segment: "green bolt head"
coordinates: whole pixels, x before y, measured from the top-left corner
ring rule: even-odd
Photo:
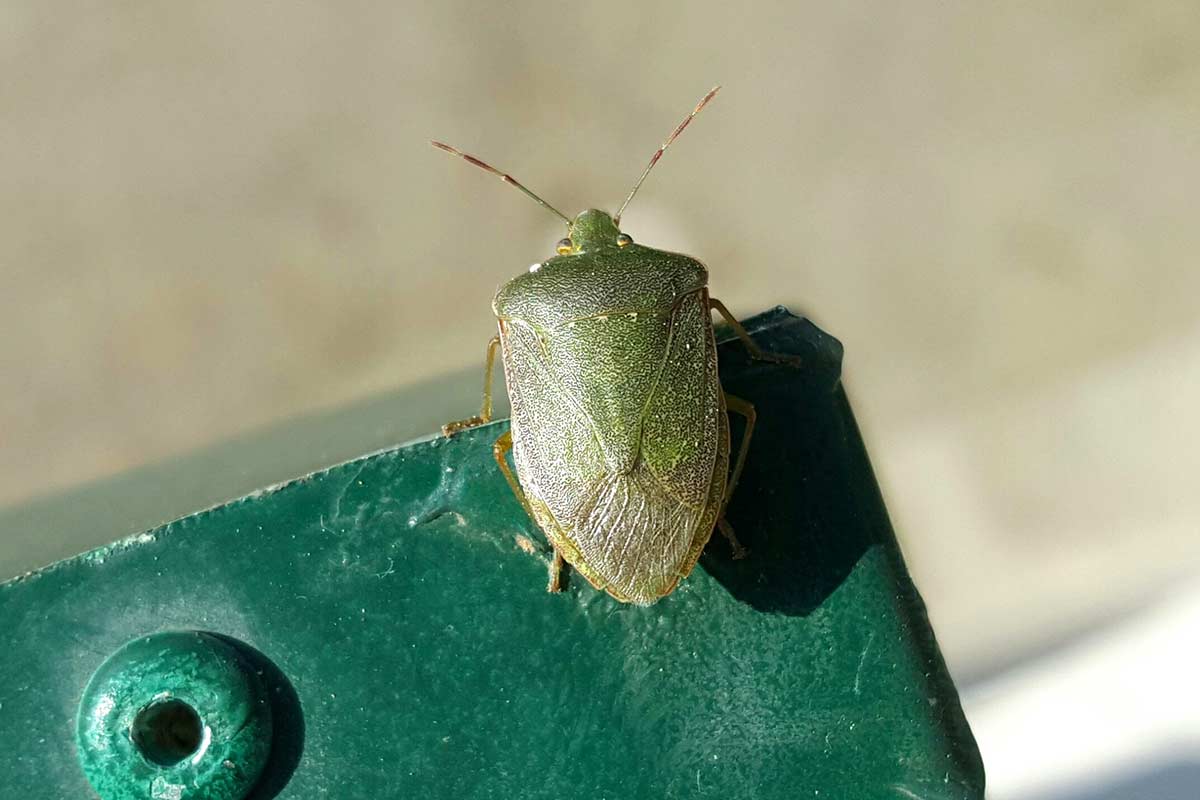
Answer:
[[[86,777],[102,800],[243,800],[259,778],[271,752],[272,722],[267,694],[258,675],[237,649],[214,635],[196,631],[162,632],[130,642],[107,659],[90,679],[80,703],[76,735],[79,758]]]

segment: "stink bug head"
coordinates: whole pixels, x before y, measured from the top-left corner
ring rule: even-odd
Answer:
[[[606,212],[596,209],[589,209],[578,214],[568,227],[568,237],[560,241],[557,249],[560,255],[592,252],[604,249],[626,246],[633,239],[621,233],[613,217]]]

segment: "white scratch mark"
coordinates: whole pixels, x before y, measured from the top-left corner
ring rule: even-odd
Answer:
[[[923,798],[905,787],[897,784],[894,784],[890,787],[903,796],[911,799],[912,800],[923,800]]]
[[[395,574],[394,565],[394,558],[390,557],[388,559],[388,565],[384,572],[376,573],[376,577],[381,579],[391,574]]]
[[[873,631],[868,638],[863,650],[856,672],[853,689],[855,695],[861,695],[860,687],[861,677],[869,649],[875,636]]]
[[[339,492],[334,502],[332,512],[332,519],[335,523],[341,516],[341,504],[345,495],[358,480],[366,469],[367,464],[363,463],[355,473]]]

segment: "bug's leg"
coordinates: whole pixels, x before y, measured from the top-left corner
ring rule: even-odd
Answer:
[[[486,354],[483,399],[480,414],[467,419],[450,422],[442,426],[443,436],[450,436],[459,431],[485,424],[491,421],[492,413],[492,378],[496,350],[500,343],[498,334],[489,341]]]
[[[752,403],[734,395],[724,393],[725,404],[728,411],[738,414],[744,418],[746,422],[732,474],[726,487],[721,509],[723,514],[735,490],[744,468],[755,426],[757,417],[756,409]]]
[[[727,410],[745,417],[746,422],[731,476],[727,484],[718,521],[718,527],[722,534],[728,539],[733,550],[733,559],[740,559],[746,557],[747,551],[737,538],[731,526],[724,517],[725,511],[736,488],[745,464],[757,417],[755,407],[749,402],[739,397],[724,392],[725,403]]]
[[[732,559],[737,560],[745,558],[749,552],[739,541],[732,527],[724,517],[718,519],[717,525],[718,529],[728,541],[732,550]]]
[[[507,461],[507,454],[513,447],[511,431],[507,431],[495,441],[493,448],[494,457],[511,490],[526,512],[530,519],[536,523],[536,518],[522,489]],[[558,549],[554,547],[554,555],[549,567],[548,592],[556,593],[562,591],[562,574],[564,561]]]
[[[563,591],[562,580],[562,575],[565,562],[559,550],[555,547],[553,558],[549,566],[549,579],[547,587],[547,591],[551,593],[557,593]]]
[[[507,431],[494,442],[493,449],[493,454],[498,466],[514,494],[531,519],[536,521],[531,508],[514,474],[508,464],[506,456],[513,446],[511,431]]]
[[[761,349],[742,325],[729,311],[720,300],[710,297],[708,301],[711,310],[716,310],[744,344],[752,359],[798,366],[803,362],[799,357],[767,352]]]

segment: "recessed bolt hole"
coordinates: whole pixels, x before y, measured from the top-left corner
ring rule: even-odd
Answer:
[[[201,746],[203,734],[203,724],[197,712],[185,702],[175,699],[153,702],[138,712],[133,721],[130,732],[131,739],[145,757],[152,762],[165,767],[174,765],[194,754]]]

